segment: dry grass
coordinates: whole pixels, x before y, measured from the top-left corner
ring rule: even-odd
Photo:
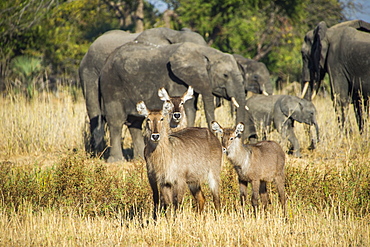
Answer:
[[[146,177],[145,163],[141,160],[119,164],[107,164],[100,160],[88,158],[84,153],[84,132],[86,121],[85,107],[81,95],[76,102],[66,91],[65,97],[57,98],[51,95],[29,102],[20,96],[0,98],[0,161],[0,246],[115,246],[119,245],[140,246],[216,246],[370,246],[370,128],[368,123],[363,135],[359,135],[352,112],[349,113],[352,133],[343,133],[339,129],[330,99],[316,98],[314,102],[318,110],[318,120],[321,130],[321,141],[315,151],[307,150],[310,141],[302,124],[296,124],[296,133],[302,148],[302,159],[287,156],[286,171],[287,175],[288,213],[287,221],[283,220],[276,194],[272,193],[272,203],[267,213],[254,218],[249,204],[243,214],[240,210],[236,175],[228,161],[224,162],[222,178],[222,212],[215,214],[207,191],[206,211],[201,217],[193,211],[191,196],[186,197],[182,211],[172,220],[161,216],[156,224],[151,219],[151,194]],[[228,113],[229,105],[216,110],[216,117],[223,126],[232,125],[233,119]],[[275,131],[269,134],[269,138],[282,142],[279,134]],[[204,118],[198,114],[197,123],[205,126]],[[130,138],[125,138],[125,145],[129,146]]]

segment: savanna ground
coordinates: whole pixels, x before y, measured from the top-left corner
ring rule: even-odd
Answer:
[[[70,88],[64,88],[57,97],[51,94],[40,94],[30,101],[18,95],[8,95],[0,98],[0,246],[160,246],[168,245],[183,246],[370,246],[370,129],[368,121],[363,135],[359,134],[351,109],[349,113],[350,119],[348,125],[353,131],[344,133],[339,129],[330,98],[315,97],[314,102],[318,110],[318,120],[321,130],[321,141],[313,152],[308,149],[310,141],[302,124],[296,124],[296,132],[302,147],[302,159],[286,155],[287,221],[283,217],[274,187],[270,185],[272,203],[266,213],[253,216],[250,204],[241,212],[236,175],[228,161],[224,159],[222,177],[221,212],[215,213],[206,187],[207,202],[204,213],[200,216],[194,211],[192,198],[188,195],[179,214],[174,218],[160,217],[156,223],[151,219],[152,199],[146,175],[145,161],[139,160],[109,165],[100,159],[87,157],[84,150],[87,116],[81,92]],[[215,112],[221,125],[229,127],[233,124],[226,105]],[[280,136],[275,131],[268,135],[270,139],[281,141]],[[130,148],[130,137],[124,137],[125,148]],[[199,115],[197,122],[204,126],[204,118]]]

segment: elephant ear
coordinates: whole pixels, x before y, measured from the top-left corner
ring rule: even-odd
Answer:
[[[301,119],[302,112],[303,108],[302,99],[299,98],[295,96],[285,96],[279,101],[276,102],[279,104],[280,104],[280,108],[283,114],[288,118],[297,119]]]
[[[195,91],[199,93],[199,88],[197,86],[206,84],[205,82],[209,81],[208,77],[208,73],[207,69],[209,64],[209,60],[207,56],[203,55],[198,49],[199,45],[194,44],[185,42],[178,47],[175,52],[173,52],[169,59],[170,71],[173,75],[179,79],[184,83],[188,85],[192,85]],[[202,49],[207,49],[206,47],[202,47]],[[198,81],[193,81],[196,79]]]
[[[313,65],[313,69],[315,81],[319,82],[321,80],[320,69],[320,68],[324,68],[327,50],[327,46],[322,45],[325,38],[327,30],[327,26],[325,22],[321,21],[317,26],[314,31],[314,39],[311,53]]]
[[[357,29],[357,30],[365,32],[370,33],[370,23],[366,22],[362,20],[351,20],[353,21],[348,21],[340,23],[332,27],[333,28],[351,27]]]

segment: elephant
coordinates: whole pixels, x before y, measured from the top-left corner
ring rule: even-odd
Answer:
[[[310,100],[318,90],[326,72],[329,76],[331,91],[331,97],[334,103],[335,109],[339,116],[340,123],[343,129],[345,121],[345,112],[351,102],[354,107],[357,123],[361,133],[364,126],[364,115],[368,115],[368,111],[370,91],[370,24],[361,20],[355,20],[338,24],[328,28],[324,21],[320,22],[315,29],[310,31],[305,35],[301,50],[303,63],[302,70],[302,82],[301,80],[302,95],[305,99]],[[362,112],[365,108],[365,114]]]
[[[134,151],[135,157],[142,156],[144,145],[141,128],[143,119],[136,111],[136,103],[143,100],[153,109],[161,107],[162,102],[155,93],[159,88],[166,88],[170,95],[182,95],[189,86],[193,87],[194,95],[202,95],[206,119],[209,127],[211,123],[215,119],[214,114],[215,107],[213,97],[217,96],[233,101],[236,106],[245,104],[245,98],[243,80],[233,56],[213,48],[204,46],[189,42],[163,46],[150,46],[138,43],[129,43],[118,48],[109,56],[101,72],[100,79],[100,88],[102,99],[102,107],[108,124],[111,141],[111,147],[108,162],[123,160],[121,145],[121,137],[123,123],[128,126],[134,145]],[[188,126],[192,127],[195,121],[196,105],[192,99],[185,102],[185,109],[188,120]],[[246,111],[243,107],[238,107],[235,119],[242,121]],[[187,103],[192,100],[192,104]]]
[[[300,146],[294,132],[294,123],[295,121],[315,126],[316,130],[316,139],[319,143],[319,127],[316,118],[317,112],[313,103],[305,99],[302,99],[296,96],[288,95],[255,95],[247,99],[246,106],[248,108],[248,112],[245,123],[246,126],[250,126],[247,136],[249,139],[253,139],[257,137],[256,129],[262,128],[263,135],[262,139],[265,139],[266,133],[271,132],[273,127],[282,135],[283,139],[288,139],[292,146],[291,151],[296,157],[300,157]],[[314,139],[312,144],[314,149]],[[255,128],[251,127],[253,124]]]
[[[245,94],[247,95],[249,91],[256,94],[273,95],[273,88],[270,79],[270,74],[265,64],[261,62],[256,61],[252,59],[246,58],[242,56],[237,54],[233,54],[234,57],[238,65],[238,67],[243,77]],[[216,96],[216,107],[221,106],[221,99]],[[233,109],[230,111],[233,112]]]
[[[145,30],[141,33],[136,33],[134,34],[119,30],[108,31],[96,39],[89,48],[89,49],[81,61],[79,69],[80,82],[82,87],[89,119],[90,123],[90,129],[91,137],[90,142],[87,147],[87,150],[96,154],[102,152],[104,149],[104,141],[102,137],[104,136],[104,127],[100,105],[98,82],[101,70],[108,56],[118,47],[129,42],[133,41],[150,45],[166,45],[183,42],[193,42],[201,45],[208,46],[204,39],[200,34],[191,31],[187,29],[183,31],[178,31],[163,27]]]
[[[273,95],[273,90],[272,85],[270,79],[270,74],[265,64],[261,62],[256,61],[252,59],[246,58],[242,56],[237,54],[233,54],[234,57],[238,64],[239,68],[243,75],[244,79],[245,90],[246,94],[249,91],[256,94]]]

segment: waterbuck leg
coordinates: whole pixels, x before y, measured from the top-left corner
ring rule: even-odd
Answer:
[[[158,207],[159,203],[159,193],[157,184],[156,179],[156,175],[154,173],[150,173],[148,172],[149,183],[151,187],[153,195],[153,201],[154,205],[153,214],[153,219],[156,220],[157,220]]]
[[[240,200],[242,208],[244,208],[247,195],[247,190],[248,182],[240,180],[239,181],[239,186],[240,196]]]
[[[160,186],[160,190],[162,202],[161,201],[162,205],[161,206],[167,215],[167,212],[168,206],[172,204],[173,202],[173,189],[171,185],[169,184],[161,184]]]
[[[267,190],[267,183],[265,181],[261,181],[260,185],[259,190],[260,195],[264,211],[265,210],[267,209],[267,205],[271,202],[270,201]]]
[[[259,190],[260,186],[260,182],[259,180],[256,180],[252,181],[252,196],[251,200],[254,211],[254,215],[257,216],[258,204]]]
[[[204,208],[205,200],[205,198],[201,189],[200,185],[196,183],[189,183],[188,186],[197,203],[199,213],[200,212],[202,212]]]
[[[286,217],[286,198],[284,185],[285,181],[286,180],[282,177],[279,177],[275,178],[275,181],[279,197],[280,202],[282,206],[283,210],[284,217]]]

